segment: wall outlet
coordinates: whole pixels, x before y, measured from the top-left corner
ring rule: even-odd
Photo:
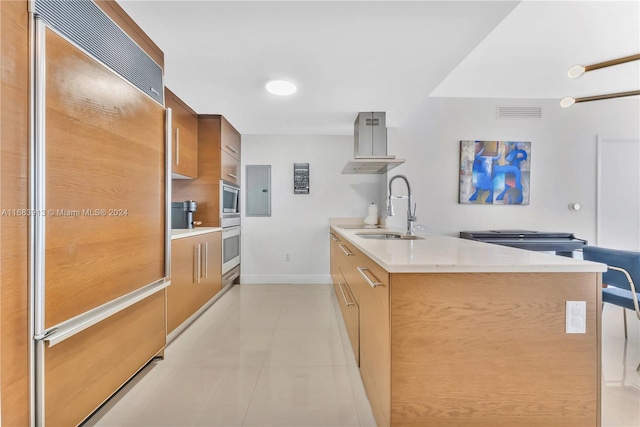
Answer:
[[[362,216],[362,212],[361,209],[359,209],[355,208],[357,209],[352,209],[352,216],[355,217],[360,217]]]
[[[288,261],[292,260],[290,258],[290,254],[286,253],[288,254],[285,254],[285,259],[283,260]]]
[[[586,301],[566,301],[566,334],[586,334]]]

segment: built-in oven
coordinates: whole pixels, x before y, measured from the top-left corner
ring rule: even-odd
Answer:
[[[240,188],[234,184],[221,180],[220,185],[220,223],[222,228],[240,226]]]
[[[222,274],[224,276],[240,264],[240,245],[241,231],[240,227],[231,227],[229,228],[223,228],[222,233]]]

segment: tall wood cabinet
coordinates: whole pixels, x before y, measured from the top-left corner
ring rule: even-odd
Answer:
[[[0,204],[11,211],[0,218],[0,309],[1,338],[0,343],[0,418],[3,426],[22,426],[35,425],[40,423],[30,417],[30,387],[35,380],[30,375],[30,366],[29,297],[29,215],[15,215],[11,212],[24,212],[33,207],[29,205],[30,164],[29,158],[31,126],[29,102],[30,98],[29,79],[31,73],[29,43],[30,26],[29,3],[25,0],[0,2],[0,55],[2,59],[0,78],[0,181],[1,185]],[[164,292],[158,292],[64,341],[47,349],[45,366],[57,368],[46,379],[46,405],[48,425],[76,425],[120,386],[164,345]],[[97,0],[96,4],[148,54],[159,66],[163,68],[163,53],[114,0]],[[62,240],[47,237],[47,244],[59,245],[56,250],[63,252],[72,250],[67,234]],[[82,153],[100,161],[104,159],[91,152],[81,150],[76,155],[81,159]],[[79,135],[65,128],[67,140],[76,140]],[[112,199],[106,198],[99,208],[120,208],[109,203]],[[93,162],[91,174],[96,175],[98,166]],[[96,245],[101,246],[103,236],[96,236]],[[164,134],[164,123],[157,128]],[[108,86],[94,85],[93,90]],[[77,105],[79,111],[87,105]],[[153,246],[160,246],[161,242],[154,242]],[[114,125],[110,130],[120,128]]]
[[[220,227],[220,219],[219,203],[220,193],[220,179],[241,186],[241,135],[222,115],[198,115],[198,178],[194,180],[173,180],[172,201],[196,200],[198,208],[194,214],[194,221],[202,221],[202,226],[211,227]]]
[[[172,172],[174,178],[197,178],[198,171],[197,164],[198,130],[198,118],[197,113],[193,110],[168,88],[165,88],[165,106],[172,109]]]

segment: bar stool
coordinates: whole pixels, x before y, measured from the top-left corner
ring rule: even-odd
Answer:
[[[640,252],[629,251],[597,247],[595,246],[585,246],[583,249],[583,259],[607,264],[608,268],[607,272],[603,273],[602,282],[608,286],[602,290],[602,302],[619,306],[623,308],[625,339],[628,339],[626,309],[634,310],[639,320],[640,318],[640,310],[639,303],[640,293],[638,293],[640,284]],[[640,370],[640,363],[637,369]]]

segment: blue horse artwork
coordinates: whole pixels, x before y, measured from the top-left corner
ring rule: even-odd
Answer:
[[[460,186],[460,203],[481,204],[509,204],[522,205],[529,204],[530,142],[500,141],[461,141]]]

